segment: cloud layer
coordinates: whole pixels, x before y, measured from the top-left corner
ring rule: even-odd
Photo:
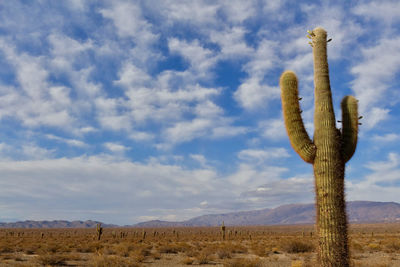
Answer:
[[[35,3],[23,1],[6,1],[0,5],[0,104],[0,169],[2,173],[3,204],[0,220],[18,219],[99,219],[109,222],[127,224],[147,218],[182,219],[206,213],[269,207],[296,201],[305,202],[312,201],[312,172],[290,148],[281,116],[279,76],[284,69],[293,69],[299,77],[303,118],[311,136],[313,129],[313,71],[312,52],[305,37],[306,31],[318,26],[324,27],[333,40],[328,47],[334,103],[338,116],[340,98],[353,93],[359,101],[360,114],[364,116],[356,158],[350,162],[348,174],[348,195],[349,199],[400,200],[393,192],[396,182],[398,139],[399,96],[398,92],[400,64],[399,10],[397,1],[364,1],[356,4],[319,2],[290,3],[286,1],[207,1],[185,2],[172,0],[164,1],[82,1],[76,0],[52,2],[48,0]]]

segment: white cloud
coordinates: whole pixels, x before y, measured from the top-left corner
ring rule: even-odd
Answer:
[[[249,149],[241,150],[238,154],[238,158],[245,161],[257,164],[259,164],[271,159],[278,159],[290,157],[290,156],[286,149],[284,148],[270,148],[266,149]]]
[[[63,218],[68,218],[69,214],[64,212],[64,209],[73,210],[79,209],[83,211],[75,211],[73,215],[82,218],[98,218],[102,216],[110,220],[107,214],[95,214],[100,212],[108,213],[108,209],[115,209],[114,213],[118,214],[119,219],[128,223],[127,217],[133,215],[125,212],[128,206],[136,214],[139,209],[143,215],[147,209],[156,207],[162,209],[170,207],[172,201],[173,207],[180,202],[184,206],[181,199],[189,196],[203,195],[213,188],[209,184],[216,174],[208,170],[197,170],[189,171],[177,166],[152,163],[147,165],[124,161],[114,161],[110,158],[100,157],[81,157],[69,159],[64,158],[51,160],[0,162],[3,178],[1,182],[1,186],[8,189],[0,194],[4,197],[11,197],[19,207],[20,215],[26,219]],[[149,191],[147,195],[138,196],[135,192],[142,192]],[[35,199],[35,205],[31,205],[27,199]],[[36,215],[29,215],[28,209]],[[146,207],[141,207],[143,203],[147,203]],[[60,200],[69,199],[68,203]],[[160,200],[166,205],[159,205]],[[188,203],[190,208],[194,203]],[[85,215],[88,210],[93,210]]]
[[[267,40],[262,40],[259,44],[254,54],[248,63],[244,64],[243,70],[247,72],[249,77],[243,81],[234,94],[235,99],[240,105],[246,109],[251,110],[257,109],[263,105],[268,105],[268,102],[279,98],[280,92],[278,87],[267,85],[264,80],[264,76],[273,68],[276,67],[277,57],[276,55],[277,43]]]
[[[371,128],[379,122],[387,118],[387,115],[390,110],[384,106],[389,102],[382,101],[391,93],[387,91],[400,69],[400,58],[392,56],[399,53],[400,53],[400,38],[389,39],[383,37],[376,46],[361,49],[361,51],[363,58],[360,63],[352,68],[351,72],[355,77],[352,83],[352,90],[354,91],[359,102],[360,113],[366,118],[364,122],[369,130]]]
[[[252,17],[256,14],[257,10],[257,2],[253,0],[246,1],[236,0],[232,0],[228,2],[221,1],[221,10],[226,14],[227,18],[228,21],[234,24],[239,24]]]
[[[90,39],[87,41],[82,43],[65,35],[59,34],[54,34],[54,33],[48,36],[49,45],[51,45],[51,49],[50,54],[54,57],[53,60],[55,64],[59,63],[61,67],[66,67],[70,68],[71,64],[70,60],[76,60],[75,56],[79,54],[88,50],[91,50],[95,47]],[[61,62],[66,62],[66,64],[61,64]]]
[[[178,143],[192,140],[193,139],[205,135],[208,129],[210,129],[213,125],[212,120],[206,119],[196,119],[189,121],[176,123],[173,127],[167,129],[165,135],[166,133],[166,139],[170,142],[174,143]]]
[[[53,156],[54,152],[54,150],[49,150],[38,146],[33,144],[23,144],[21,148],[21,153],[23,158],[32,159],[36,159],[40,160],[43,159],[50,158]]]
[[[218,117],[223,114],[223,112],[222,108],[216,105],[216,104],[209,100],[205,101],[204,101],[197,104],[195,108],[195,114],[200,117],[204,117],[213,118]]]
[[[215,43],[219,45],[221,50],[218,56],[220,60],[226,58],[228,59],[237,60],[244,56],[249,56],[253,52],[254,52],[253,48],[248,46],[245,40],[246,29],[242,27],[234,27],[221,31],[212,31],[210,35],[210,40]]]
[[[270,86],[263,84],[261,80],[257,78],[250,78],[245,81],[240,85],[238,89],[234,94],[235,100],[239,102],[240,105],[246,109],[251,110],[255,110],[263,106],[268,105],[268,102],[279,97],[279,88],[275,86]]]
[[[85,2],[88,2],[84,0],[68,0],[68,3],[70,3],[66,6],[73,7],[71,8],[79,10],[81,11],[85,9]]]
[[[49,139],[59,141],[67,144],[71,146],[82,147],[86,147],[87,145],[87,144],[81,141],[76,139],[72,139],[64,138],[50,134],[46,134],[45,136]]]
[[[219,94],[220,90],[215,88],[206,88],[199,85],[193,79],[193,75],[188,72],[183,73],[172,71],[166,71],[161,73],[153,79],[141,69],[128,62],[119,73],[119,79],[114,83],[123,87],[126,99],[111,100],[107,100],[111,105],[124,107],[126,111],[125,115],[120,114],[128,119],[140,124],[144,124],[150,121],[168,123],[179,121],[184,114],[196,114],[200,116],[205,116],[205,113],[218,115],[217,113],[222,114],[222,110],[209,99]],[[129,125],[128,121],[125,120],[121,125]],[[114,110],[114,116],[119,113]],[[187,80],[188,75],[192,77]],[[177,83],[179,87],[176,88]]]
[[[152,3],[154,8],[155,4],[157,4],[157,6],[161,4],[160,10],[168,22],[172,24],[185,22],[191,25],[197,25],[201,29],[209,24],[214,25],[217,19],[216,17],[219,6],[216,4],[204,1],[198,1],[192,2],[167,0],[167,1]],[[194,9],[197,12],[193,12]]]
[[[263,207],[268,203],[260,201],[255,203],[248,199],[252,198],[243,193],[262,187],[269,181],[279,181],[282,173],[288,170],[280,167],[265,166],[260,170],[255,169],[249,165],[242,165],[230,175],[222,177],[214,170],[206,166],[190,170],[182,166],[170,164],[163,164],[156,160],[152,160],[145,163],[131,162],[125,159],[117,159],[112,156],[99,156],[34,160],[20,161],[0,161],[0,169],[2,173],[2,178],[0,182],[0,196],[13,199],[14,207],[3,210],[4,216],[15,215],[23,219],[96,219],[112,223],[129,224],[142,220],[141,216],[155,216],[159,219],[171,214],[176,216],[176,220],[188,219],[190,217],[212,212],[232,211],[238,208],[258,208]],[[201,155],[192,154],[192,158],[205,165],[207,160]]]
[[[211,137],[214,138],[224,138],[236,136],[245,134],[250,131],[249,130],[247,127],[237,126],[221,125],[223,126],[217,126],[212,129],[212,132]]]
[[[242,195],[247,197],[251,197],[255,202],[265,203],[267,202],[272,204],[269,205],[275,206],[279,206],[284,204],[301,203],[309,203],[313,202],[315,193],[314,192],[314,184],[312,176],[300,176],[298,177],[293,177],[276,181],[272,181],[259,186],[254,190],[248,191],[243,193]]]
[[[118,85],[121,85],[126,87],[135,86],[146,86],[151,81],[151,77],[142,69],[136,66],[129,62],[129,64],[127,61],[119,71],[119,80],[115,81],[114,83]]]
[[[174,124],[173,126],[166,129],[163,135],[168,144],[174,144],[186,142],[197,138],[214,139],[223,138],[235,136],[244,134],[249,130],[245,127],[237,126],[231,126],[232,121],[231,119],[219,118],[208,118],[199,117],[189,121],[181,121]]]
[[[189,42],[175,38],[168,39],[168,46],[171,53],[177,53],[183,56],[190,64],[190,69],[193,74],[201,77],[205,77],[211,67],[215,66],[216,60],[215,53],[209,49],[203,47],[198,40],[196,40]]]
[[[105,148],[106,147],[109,150],[113,152],[118,153],[123,152],[130,149],[130,148],[123,145],[117,143],[107,142],[103,144]]]
[[[264,166],[260,169],[255,168],[254,164],[242,163],[238,167],[236,172],[230,175],[226,178],[228,182],[233,184],[242,188],[241,192],[246,191],[259,186],[263,184],[267,181],[279,180],[282,174],[288,170],[287,168],[272,166]]]
[[[78,130],[79,133],[81,134],[85,134],[93,132],[95,132],[98,130],[93,127],[89,126],[86,127],[83,127],[79,129]]]
[[[400,140],[400,135],[395,133],[386,133],[388,134],[380,135],[375,135],[371,138],[374,140],[380,142],[394,142]]]
[[[366,168],[370,169],[376,172],[383,172],[394,169],[395,168],[399,166],[400,158],[398,154],[394,153],[389,153],[388,156],[388,160],[386,161],[369,162],[366,166]],[[385,176],[380,176],[382,177],[377,176],[373,178],[378,178],[378,180],[385,180],[388,178]]]
[[[259,122],[258,126],[261,136],[262,136],[270,140],[278,140],[280,139],[287,138],[287,136],[283,118],[279,118],[277,119],[272,119],[264,121]]]
[[[190,158],[191,158],[196,161],[201,165],[199,166],[206,167],[207,167],[207,159],[203,156],[205,155],[197,154],[190,154]]]
[[[141,44],[150,44],[155,41],[158,37],[156,34],[152,33],[152,25],[143,18],[142,13],[140,6],[132,2],[115,1],[110,8],[106,8],[99,11],[104,17],[112,20],[117,30],[118,35],[121,37],[131,37],[137,42]]]
[[[129,137],[134,140],[137,141],[149,141],[153,139],[154,139],[154,134],[146,132],[140,131],[132,131]]]
[[[76,100],[74,105],[72,105],[72,95],[75,91],[66,86],[54,85],[50,76],[59,71],[54,69],[54,61],[58,58],[62,57],[65,62],[63,66],[65,67],[64,73],[73,78],[78,78],[80,71],[73,70],[72,65],[75,57],[78,57],[80,52],[89,48],[84,44],[79,44],[70,38],[68,41],[74,43],[69,45],[70,49],[65,52],[58,52],[53,55],[43,56],[33,56],[26,53],[19,53],[13,45],[7,43],[4,39],[0,41],[0,48],[4,53],[9,63],[13,66],[17,79],[17,83],[15,86],[2,88],[3,94],[0,101],[4,103],[2,116],[13,116],[22,122],[22,124],[29,127],[48,126],[67,129],[72,129],[78,126],[78,117],[82,107],[88,103],[83,104],[80,99]],[[57,37],[49,37],[49,39],[55,38],[59,44],[62,37],[58,34]],[[72,79],[73,82],[80,79]],[[57,48],[59,51],[64,49]]]
[[[275,12],[282,7],[286,0],[274,0],[276,1],[263,0],[263,11],[266,12]]]
[[[394,24],[400,19],[400,3],[397,1],[381,1],[377,2],[371,1],[368,3],[361,3],[355,6],[352,10],[353,13],[364,18],[373,19],[377,22],[384,22],[389,25]]]
[[[364,179],[353,181],[347,181],[346,184],[348,190],[348,194],[351,200],[362,200],[366,199],[374,201],[399,201],[399,195],[398,193],[400,189],[399,182],[400,184],[400,157],[397,153],[393,153],[388,153],[387,160],[381,161],[367,162],[369,163],[364,166],[372,171],[370,174],[366,175]]]
[[[328,32],[328,38],[332,38],[332,42],[330,42],[328,46],[329,56],[330,59],[337,59],[347,55],[345,50],[351,47],[357,39],[364,31],[363,27],[356,22],[355,18],[347,16],[348,14],[343,6],[332,4],[326,2],[321,5],[314,4],[310,5],[306,4],[302,6],[303,10],[307,15],[307,19],[306,30],[311,30],[317,27],[322,27]]]

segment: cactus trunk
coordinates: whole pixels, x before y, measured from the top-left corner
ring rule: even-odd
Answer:
[[[315,128],[314,135],[314,143],[317,148],[313,166],[314,170],[316,197],[317,226],[319,235],[319,257],[323,266],[348,266],[347,220],[346,215],[344,195],[344,164],[341,153],[341,136],[339,131],[337,130],[331,95],[327,57],[327,39],[326,32],[321,29],[314,30],[313,46],[314,68],[315,102],[314,124]]]
[[[282,94],[282,102],[285,124],[291,143],[297,153],[307,162],[313,164],[316,196],[316,221],[319,242],[318,257],[320,266],[349,266],[349,254],[347,232],[347,222],[344,192],[344,176],[345,164],[352,156],[356,148],[358,127],[357,102],[354,97],[346,96],[342,102],[343,131],[337,130],[329,79],[329,71],[327,59],[327,32],[321,28],[317,28],[310,32],[311,44],[313,48],[314,67],[315,101],[314,123],[315,129],[313,140],[310,140],[302,122],[298,96],[297,79],[293,72],[287,71],[282,74],[280,82]]]

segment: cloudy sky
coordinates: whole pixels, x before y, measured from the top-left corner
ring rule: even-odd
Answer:
[[[204,214],[266,208],[289,203],[308,203],[314,200],[312,166],[303,162],[291,148],[283,124],[278,82],[281,72],[286,69],[294,70],[299,77],[303,118],[311,137],[313,133],[313,72],[312,51],[306,37],[307,31],[322,25],[333,40],[329,43],[328,53],[335,110],[340,119],[340,102],[343,96],[353,94],[359,101],[359,113],[363,116],[357,151],[346,167],[346,194],[348,200],[400,201],[400,1],[320,1],[263,1],[194,1],[156,0],[138,1],[30,0],[24,1],[1,1],[0,9],[0,221],[59,219],[76,220],[92,219],[123,225],[151,219],[182,220]]]

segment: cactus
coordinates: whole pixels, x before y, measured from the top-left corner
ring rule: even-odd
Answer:
[[[100,240],[101,238],[101,236],[103,232],[103,228],[102,228],[100,223],[99,222],[96,226],[97,240]]]
[[[142,240],[145,240],[146,238],[146,234],[147,234],[145,230],[143,230],[142,235]]]
[[[315,101],[314,124],[315,128],[313,140],[309,138],[302,121],[298,93],[298,81],[294,72],[286,71],[281,75],[280,82],[283,113],[286,129],[292,146],[304,161],[313,164],[316,196],[316,223],[319,243],[318,258],[320,266],[349,266],[349,258],[347,220],[344,195],[344,176],[345,164],[352,156],[356,149],[359,120],[357,109],[357,100],[351,96],[345,96],[341,102],[342,114],[342,130],[337,129],[330,87],[327,57],[327,34],[325,30],[319,27],[308,33],[313,51],[314,67]]]
[[[221,232],[222,240],[225,240],[226,236],[225,234],[226,228],[224,224],[224,222],[223,220],[221,227]]]

